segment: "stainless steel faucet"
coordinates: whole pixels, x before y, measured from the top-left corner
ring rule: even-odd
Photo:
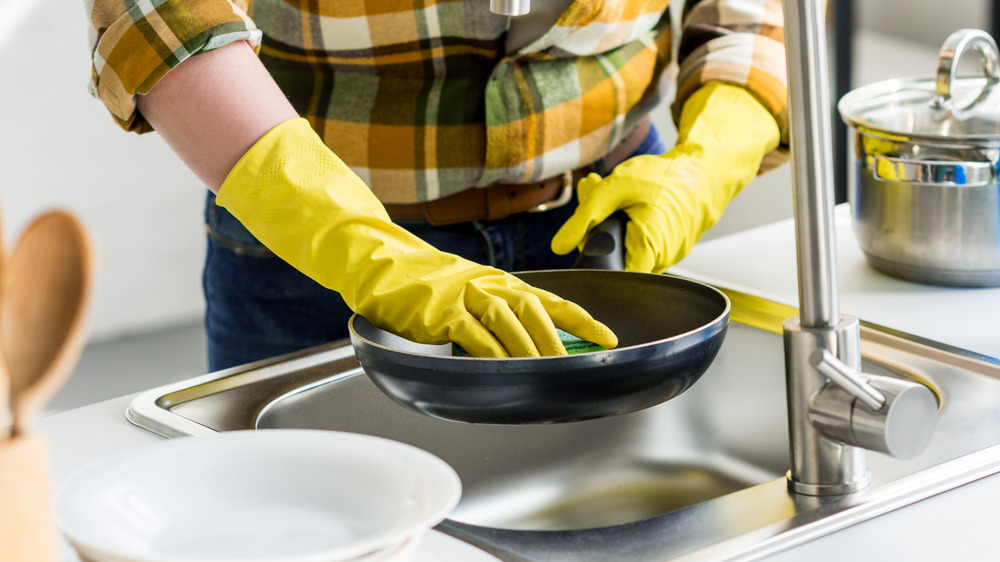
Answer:
[[[530,10],[530,0],[490,0],[490,11],[496,14],[507,16],[516,16],[528,14]]]
[[[927,447],[936,424],[937,398],[926,386],[915,382],[861,373],[859,320],[839,312],[833,209],[832,136],[829,73],[822,0],[784,0],[786,61],[788,70],[790,138],[800,315],[784,323],[786,381],[792,466],[788,473],[788,486],[793,492],[819,496],[848,494],[868,487],[870,480],[865,461],[865,449],[881,451],[900,458],[913,458]]]

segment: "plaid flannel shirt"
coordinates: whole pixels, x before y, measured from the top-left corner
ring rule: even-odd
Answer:
[[[149,91],[169,70],[187,58],[239,40],[249,41],[298,112],[309,120],[323,139],[385,202],[402,203],[431,200],[475,186],[487,186],[497,182],[526,183],[550,177],[600,159],[661,100],[661,76],[671,59],[671,29],[666,0],[575,0],[547,33],[515,52],[505,52],[506,18],[489,13],[487,0],[430,0],[426,2],[341,0],[141,0],[84,0],[90,17],[93,60],[91,92],[103,102],[121,127],[142,133],[152,129],[136,110],[135,96]],[[746,87],[766,105],[787,135],[785,71],[781,0],[690,0],[685,8],[680,45],[675,119],[685,99],[705,81],[720,80]]]

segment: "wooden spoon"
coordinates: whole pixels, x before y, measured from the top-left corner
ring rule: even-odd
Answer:
[[[81,223],[71,214],[61,211],[50,211],[37,218],[25,229],[6,266],[0,291],[0,343],[11,381],[12,433],[15,437],[23,432],[28,424],[47,404],[72,372],[86,341],[84,323],[92,285],[93,255],[89,238]]]
[[[11,384],[5,360],[2,353],[2,348],[0,348],[0,430],[0,444],[10,437],[10,430],[6,425],[12,421],[10,418],[10,386]],[[4,248],[2,242],[0,242],[0,291],[2,287],[3,274],[5,270],[4,263],[6,257]],[[2,228],[0,228],[0,234],[2,234]]]

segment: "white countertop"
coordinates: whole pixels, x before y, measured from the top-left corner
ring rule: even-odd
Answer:
[[[994,505],[1000,500],[1000,475],[985,478],[778,554],[770,559],[782,561],[875,560],[985,560],[998,558],[994,550],[1000,517]],[[897,280],[876,272],[867,265],[852,235],[845,205],[837,209],[838,257],[842,312],[876,323],[995,357],[1000,357],[1000,331],[993,325],[991,312],[1000,310],[1000,289],[953,289],[920,285]],[[797,301],[794,235],[792,221],[783,221],[700,244],[672,272],[795,305]],[[126,396],[40,419],[36,428],[47,436],[51,447],[52,479],[56,486],[83,465],[107,455],[162,438],[130,424],[123,415],[133,396]]]
[[[925,285],[899,280],[877,271],[868,265],[851,229],[849,207],[845,204],[836,208],[837,255],[841,312],[871,322],[994,357],[1000,357],[1000,332],[990,320],[990,311],[1000,311],[1000,288],[953,288]],[[798,294],[794,226],[791,219],[774,223],[696,245],[692,253],[669,272],[765,297],[794,306],[798,305]]]

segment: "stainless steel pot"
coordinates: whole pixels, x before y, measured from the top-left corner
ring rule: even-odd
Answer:
[[[854,232],[871,266],[892,276],[923,283],[959,286],[1000,286],[1000,203],[997,173],[1000,158],[1000,60],[994,40],[984,31],[965,29],[953,33],[941,47],[935,79],[893,79],[858,88],[843,96],[838,106],[842,119],[854,130],[853,172],[848,190]],[[984,76],[960,78],[956,76],[959,59],[966,53],[978,52]]]

